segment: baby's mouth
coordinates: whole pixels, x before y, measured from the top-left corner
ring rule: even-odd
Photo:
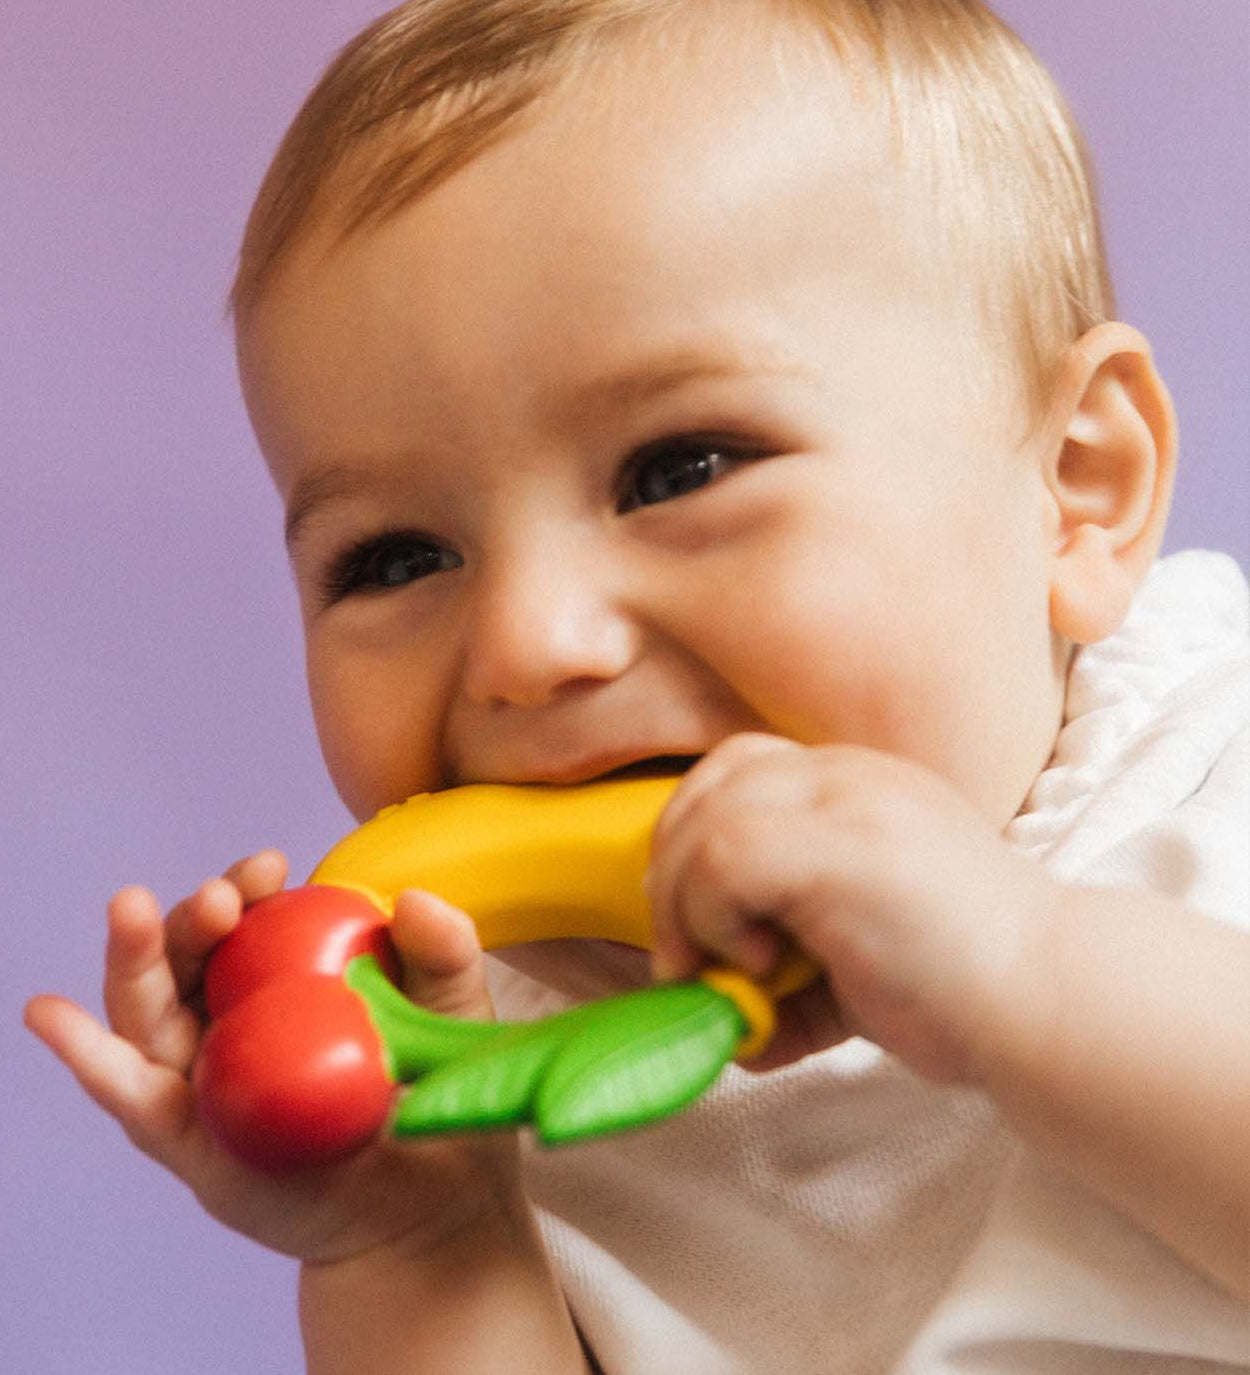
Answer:
[[[698,754],[664,754],[641,759],[612,770],[595,778],[596,782],[655,777],[667,777],[688,772],[702,756]]]

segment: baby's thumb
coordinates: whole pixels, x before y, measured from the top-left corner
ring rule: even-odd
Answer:
[[[402,963],[404,992],[415,1002],[439,1014],[465,1018],[488,1019],[494,1016],[486,981],[485,966],[475,927],[468,915],[431,893],[413,889],[402,892],[396,902],[390,933]]]

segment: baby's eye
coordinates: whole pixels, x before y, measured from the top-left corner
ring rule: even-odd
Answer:
[[[670,500],[705,487],[725,474],[733,465],[751,458],[753,454],[724,442],[686,437],[662,440],[644,447],[632,458],[624,475],[620,498],[621,510],[629,510]]]
[[[459,555],[414,533],[395,531],[362,540],[347,549],[332,562],[322,581],[323,602],[328,605],[354,593],[387,591],[402,587],[431,574],[462,566],[463,560]]]

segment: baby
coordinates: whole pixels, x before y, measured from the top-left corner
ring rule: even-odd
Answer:
[[[1114,316],[1079,138],[1047,76],[979,0],[412,0],[350,44],[304,106],[270,169],[249,224],[233,299],[245,401],[285,508],[315,715],[330,776],[357,819],[417,792],[483,780],[578,784],[657,756],[698,756],[659,824],[648,882],[658,936],[654,960],[594,942],[528,947],[491,971],[495,1008],[516,1017],[727,960],[762,976],[794,945],[816,958],[827,977],[783,1004],[779,1037],[680,1118],[611,1140],[545,1153],[504,1134],[372,1147],[345,1165],[280,1182],[252,1175],[213,1146],[196,1122],[187,1077],[201,1032],[196,996],[204,959],[251,902],[286,882],[280,854],[254,854],[163,915],[143,888],[112,899],[104,1027],[61,998],[35,999],[27,1020],[143,1149],[184,1179],[219,1220],[302,1261],[301,1319],[311,1372],[837,1373],[1190,1372],[1250,1368],[1250,941],[1247,937],[1246,585],[1231,560],[1195,552],[1158,563],[1177,447],[1171,405],[1144,338]],[[411,996],[446,1013],[488,1014],[487,971],[468,918],[428,893],[402,897],[393,924]]]

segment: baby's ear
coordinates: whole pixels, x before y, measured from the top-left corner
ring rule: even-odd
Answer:
[[[1055,522],[1050,585],[1051,629],[1074,643],[1090,643],[1112,634],[1126,618],[1133,594],[1159,549],[1170,503],[1176,455],[1176,423],[1171,398],[1154,365],[1149,344],[1139,332],[1121,323],[1104,323],[1088,331],[1064,356],[1054,394],[1048,432],[1057,437],[1047,453],[1045,478]]]

